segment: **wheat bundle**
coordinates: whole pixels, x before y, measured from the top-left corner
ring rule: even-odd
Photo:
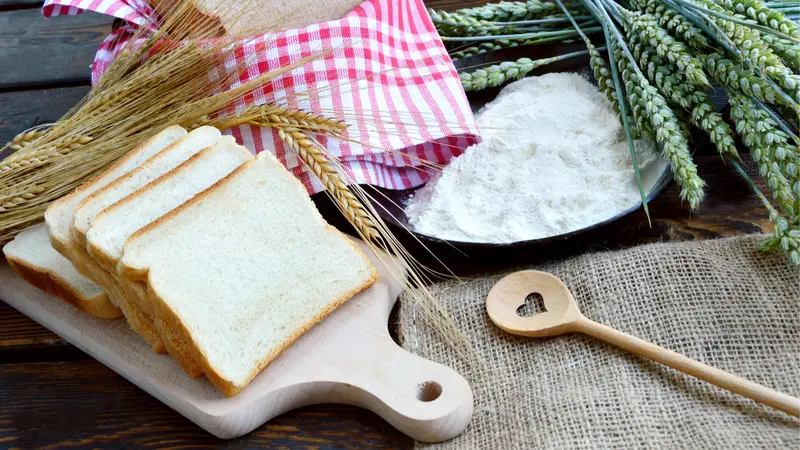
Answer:
[[[169,122],[189,126],[202,118],[226,109],[261,85],[304,61],[265,74],[231,89],[225,90],[244,68],[244,63],[215,79],[207,75],[218,68],[234,49],[234,37],[210,40],[218,31],[186,2],[180,2],[165,19],[159,30],[151,34],[143,27],[132,37],[130,47],[122,52],[87,96],[47,131],[35,130],[22,133],[6,146],[17,151],[0,163],[0,243],[6,242],[19,231],[40,220],[45,209],[54,200],[71,191],[81,183],[97,174],[140,142],[157,132]]]

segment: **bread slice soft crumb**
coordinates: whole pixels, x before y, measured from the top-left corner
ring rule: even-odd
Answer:
[[[118,269],[126,277],[148,281],[154,312],[187,343],[187,350],[200,365],[208,378],[228,396],[236,395],[265,367],[296,339],[342,303],[375,282],[378,274],[367,258],[352,242],[326,223],[314,206],[303,186],[269,152],[264,152],[214,186],[164,217],[140,230],[128,239]]]

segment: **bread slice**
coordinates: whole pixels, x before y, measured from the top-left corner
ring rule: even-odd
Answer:
[[[284,349],[343,302],[374,283],[378,275],[366,256],[348,239],[326,223],[314,206],[304,188],[269,152],[262,152],[258,157],[242,166],[225,179],[157,221],[140,230],[127,240],[118,270],[131,279],[146,280],[155,312],[187,342],[189,351],[211,381],[228,396],[237,394]]]
[[[227,136],[221,138],[215,146],[203,150],[173,170],[106,209],[95,218],[87,235],[89,253],[106,269],[115,271],[125,242],[130,235],[176,208],[229,174],[252,156],[246,148],[236,144],[234,138]],[[176,338],[174,332],[158,321],[146,296],[146,286],[143,282],[121,279],[120,283],[144,314],[152,323],[169,352],[191,377],[198,377],[202,375],[200,368],[182,348],[186,346]]]
[[[203,149],[211,147],[222,138],[220,131],[214,127],[204,126],[194,130],[148,160],[139,167],[85,198],[75,209],[73,236],[81,245],[86,245],[86,234],[90,227],[94,217],[105,209],[178,166]]]
[[[74,191],[51,204],[45,212],[45,221],[52,247],[63,256],[72,262],[74,267],[84,276],[99,284],[98,280],[107,281],[106,285],[111,285],[113,279],[95,267],[94,261],[87,254],[84,247],[77,244],[72,237],[73,220],[74,210],[81,201],[98,190],[139,166],[148,159],[188,133],[180,126],[169,126],[137,147],[119,160],[102,174],[78,188]],[[112,307],[118,304],[122,294],[120,289],[106,289]]]
[[[3,252],[10,265],[21,278],[42,291],[60,298],[70,304],[96,317],[114,319],[121,317],[121,311],[110,303],[106,292],[96,284],[79,273],[72,264],[52,247],[45,224],[39,224],[22,231],[9,243],[3,247]]]

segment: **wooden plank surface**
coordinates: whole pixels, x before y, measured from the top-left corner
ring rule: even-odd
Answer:
[[[56,344],[64,342],[60,337],[34,322],[10,306],[0,301],[0,362],[4,362],[2,356],[5,351],[12,348],[19,347]]]
[[[0,73],[0,89],[19,89],[35,86],[88,84],[91,64],[99,44],[109,33],[113,17],[88,12],[75,16],[64,16],[45,19],[37,8],[0,12],[0,61],[4,62],[3,69]]]
[[[89,85],[84,86],[5,92],[0,92],[0,143],[4,143],[12,139],[21,131],[38,124],[53,122],[57,120],[84,97],[89,91]]]
[[[410,446],[411,441],[368,411],[348,406],[326,405],[303,409],[277,418],[243,438],[226,441],[215,438],[94,360],[68,362],[8,364],[0,366],[0,398],[3,406],[0,410],[0,447],[41,448],[209,448],[400,448]]]
[[[43,0],[0,0],[0,10],[31,8],[40,8],[43,4]]]

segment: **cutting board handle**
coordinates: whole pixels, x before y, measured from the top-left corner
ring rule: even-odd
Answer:
[[[460,374],[445,366],[419,357],[404,350],[395,344],[388,335],[373,347],[378,353],[372,360],[376,376],[368,379],[360,377],[357,387],[363,391],[364,396],[358,404],[375,412],[402,432],[417,440],[427,442],[438,442],[452,438],[461,433],[470,421],[473,410],[473,394],[467,382]]]

